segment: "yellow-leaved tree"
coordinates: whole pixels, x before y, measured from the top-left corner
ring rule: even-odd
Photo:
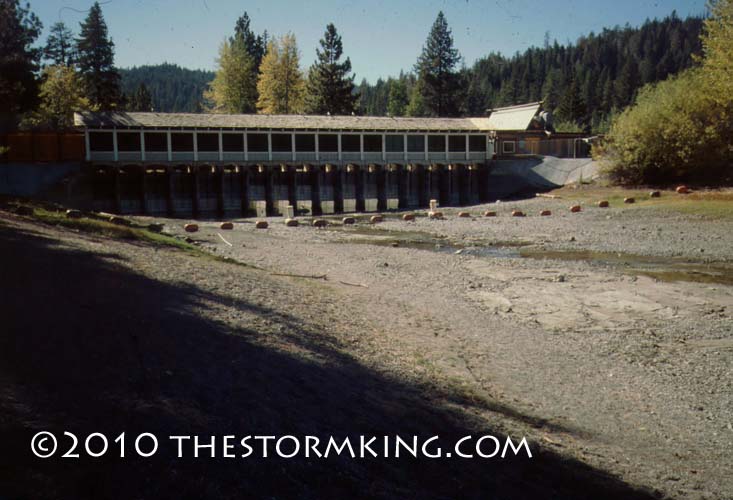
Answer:
[[[257,88],[256,73],[254,69],[255,62],[247,50],[242,36],[237,36],[232,39],[223,41],[219,49],[218,67],[214,80],[209,84],[209,88],[204,93],[204,98],[207,102],[209,112],[233,114],[242,113],[256,113]]]
[[[704,54],[703,65],[707,73],[711,89],[715,93],[714,98],[720,103],[726,105],[733,99],[733,0],[715,0],[710,3],[711,16],[705,22],[705,29],[702,39]]]
[[[257,85],[259,96],[257,108],[261,113],[270,114],[295,114],[303,112],[305,91],[305,81],[299,63],[299,56],[295,36],[289,32],[278,40],[273,39],[267,46],[267,50],[260,67],[260,73]]]
[[[40,104],[37,110],[24,118],[21,126],[28,127],[41,127],[62,130],[73,126],[73,112],[91,108],[88,98],[84,98],[84,85],[79,76],[72,67],[64,65],[53,65],[45,68],[43,72],[39,95]]]

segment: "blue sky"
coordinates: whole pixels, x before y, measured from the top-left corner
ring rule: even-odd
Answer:
[[[582,35],[616,25],[639,25],[647,18],[663,18],[675,9],[680,17],[706,13],[705,0],[545,0],[341,0],[260,1],[210,0],[107,0],[100,3],[112,37],[116,45],[116,64],[120,67],[168,62],[191,68],[214,69],[218,46],[232,31],[236,19],[245,9],[252,19],[253,29],[281,35],[291,30],[296,36],[301,53],[301,65],[307,67],[314,61],[316,46],[328,22],[333,22],[342,36],[346,55],[350,57],[358,81],[365,77],[371,82],[412,68],[438,11],[443,10],[453,32],[455,43],[467,65],[493,50],[508,55],[542,43],[546,32],[562,43],[575,40]],[[32,9],[44,23],[43,41],[49,26],[60,19],[76,33],[92,2],[88,0],[30,0]]]

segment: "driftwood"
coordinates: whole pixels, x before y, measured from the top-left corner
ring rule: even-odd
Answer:
[[[225,243],[231,247],[233,247],[232,243],[231,243],[224,238],[220,233],[217,233],[217,236]]]
[[[305,275],[285,273],[269,273],[273,276],[290,277],[297,278],[314,279],[318,279],[328,281],[327,275]],[[354,283],[338,280],[338,283],[350,286],[368,288],[368,285],[358,283]]]
[[[553,199],[563,199],[560,196],[551,194],[543,193],[536,193],[536,197],[548,198]]]

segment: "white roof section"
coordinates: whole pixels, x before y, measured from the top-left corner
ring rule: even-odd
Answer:
[[[488,129],[496,131],[524,131],[528,129],[533,119],[541,109],[542,102],[538,102],[502,108],[493,109],[488,119]]]

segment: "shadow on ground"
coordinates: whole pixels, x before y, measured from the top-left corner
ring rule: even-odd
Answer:
[[[173,286],[136,274],[113,258],[69,249],[38,233],[0,225],[0,315],[0,498],[198,498],[564,498],[648,498],[647,494],[584,464],[534,447],[534,459],[352,459],[346,457],[283,459],[176,459],[169,434],[308,436],[345,438],[361,435],[440,435],[445,448],[462,435],[492,434],[491,429],[476,429],[453,410],[437,404],[425,389],[388,378],[356,362],[319,332],[309,330],[293,317],[241,301],[229,305],[283,325],[290,334],[288,341],[315,354],[312,360],[258,343],[257,332],[216,323],[200,314],[202,298],[211,298],[210,292],[191,286]],[[127,457],[122,460],[114,443],[105,459],[36,459],[29,450],[31,436],[40,430],[105,433],[112,438],[125,430]],[[133,438],[140,432],[152,432],[159,437],[160,451],[150,459],[135,458]]]

